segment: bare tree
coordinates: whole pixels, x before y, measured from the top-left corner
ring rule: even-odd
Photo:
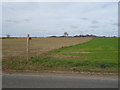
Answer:
[[[67,37],[68,37],[69,34],[66,32],[64,32],[64,36]]]

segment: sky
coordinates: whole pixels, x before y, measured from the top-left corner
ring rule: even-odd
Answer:
[[[36,37],[57,36],[62,36],[66,31],[71,36],[83,34],[83,35],[90,34],[96,35],[99,36],[117,36],[118,34],[118,3],[116,2],[6,2],[2,3],[2,36],[6,36],[8,34],[12,36],[16,36],[20,37],[27,36],[27,34],[31,34],[29,35]]]

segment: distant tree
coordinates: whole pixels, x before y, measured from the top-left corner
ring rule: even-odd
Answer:
[[[6,38],[10,38],[10,35],[9,34],[5,35],[8,37]]]
[[[52,37],[58,37],[56,36],[49,36]]]
[[[63,37],[65,36],[61,36],[59,37]]]
[[[73,37],[80,37],[80,35],[76,35]]]
[[[64,36],[67,37],[68,37],[69,34],[66,32],[64,32]]]

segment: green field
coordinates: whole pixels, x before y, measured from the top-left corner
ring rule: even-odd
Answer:
[[[118,70],[118,38],[108,37],[96,37],[89,41],[84,43],[71,46],[64,47],[54,50],[47,52],[40,56],[42,57],[35,58],[37,57],[32,57],[29,61],[25,60],[23,60],[7,61],[3,62],[3,66],[8,69],[23,70],[35,70],[39,71],[44,70],[48,70],[53,71],[51,70],[66,71],[72,71],[79,72],[83,71],[98,72],[117,72]]]

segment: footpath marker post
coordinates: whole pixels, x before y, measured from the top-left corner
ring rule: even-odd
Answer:
[[[28,33],[27,38],[27,60],[29,60],[29,39],[30,35]]]

